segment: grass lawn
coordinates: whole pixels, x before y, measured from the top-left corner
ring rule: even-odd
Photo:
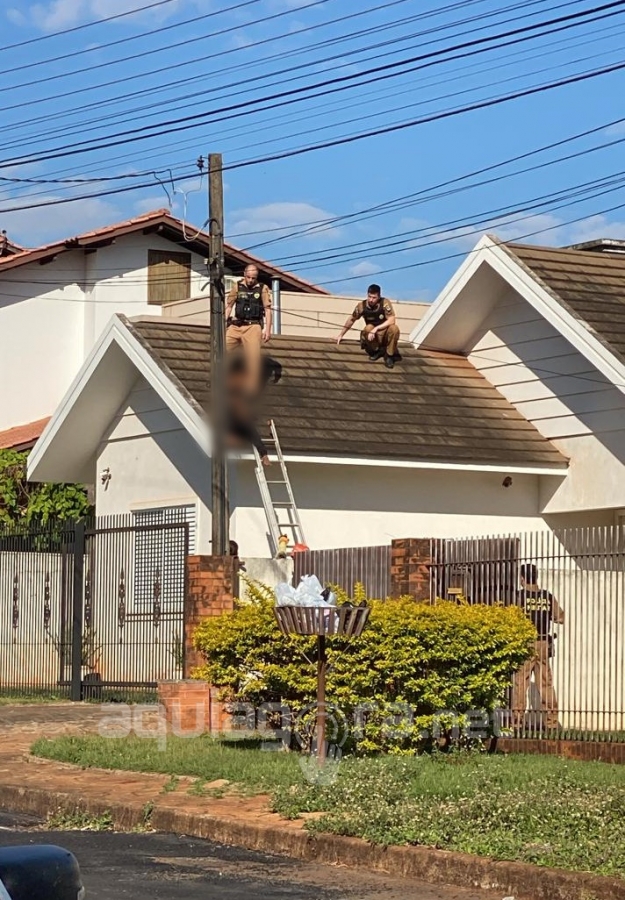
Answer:
[[[334,784],[315,786],[306,781],[295,754],[263,752],[250,744],[222,743],[207,737],[192,739],[169,738],[163,751],[152,740],[82,737],[38,741],[32,750],[37,755],[79,765],[193,776],[203,781],[226,779],[246,791],[271,793],[275,810],[288,818],[311,811],[324,813],[306,824],[312,830],[357,836],[382,844],[420,844],[497,858],[625,877],[625,767],[562,760],[553,757],[464,754],[428,757],[345,758],[340,764]]]

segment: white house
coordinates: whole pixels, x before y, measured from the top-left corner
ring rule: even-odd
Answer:
[[[0,255],[0,378],[3,385],[13,385],[14,390],[4,390],[0,402],[0,433],[18,426],[41,433],[41,421],[51,416],[112,315],[117,312],[133,315],[160,314],[163,305],[208,293],[207,257],[209,253],[209,237],[170,215],[167,210],[158,210],[143,216],[28,251],[8,244],[6,252]],[[247,262],[257,263],[264,281],[277,277],[283,289],[323,296],[328,292],[228,245],[226,252],[226,271],[231,275],[240,275]],[[15,435],[5,435],[4,445]]]
[[[208,322],[208,280],[206,260],[211,250],[208,235],[172,216],[167,210],[157,210],[128,221],[111,225],[62,241],[27,250],[10,242],[4,233],[0,234],[0,379],[4,389],[0,401],[0,447],[32,447],[113,314],[191,317],[196,321]],[[232,283],[250,261],[259,266],[261,279],[268,284],[276,283],[284,299],[282,330],[338,327],[355,301],[331,297],[326,290],[236,248],[226,244],[226,285]],[[405,336],[425,312],[426,304],[406,304]]]
[[[539,511],[548,523],[579,525],[612,525],[621,522],[625,502],[625,242],[597,241],[570,248],[543,248],[503,242],[485,235],[439,296],[432,308],[411,336],[416,346],[461,354],[544,436],[570,461],[566,479],[541,479]]]
[[[264,414],[275,419],[285,452],[308,544],[313,548],[383,544],[395,537],[480,535],[573,525],[612,524],[625,506],[625,339],[625,259],[603,244],[586,249],[547,249],[505,244],[486,236],[469,256],[412,335],[415,346],[391,372],[367,361],[354,343],[338,348],[328,339],[276,337],[267,351],[278,380],[266,388]],[[207,327],[160,319],[128,320],[120,315],[109,322],[32,453],[29,471],[33,480],[95,482],[99,514],[181,510],[197,525],[196,548],[207,553],[210,539],[210,437],[204,418],[209,386]],[[250,457],[244,453],[231,460],[231,531],[246,556],[267,554],[267,527]]]
[[[337,346],[333,340],[281,336],[274,339],[265,354],[273,375],[266,389],[261,418],[274,417],[285,454],[308,545],[312,548],[387,543],[392,537],[423,533],[445,535],[535,527],[542,522],[539,503],[542,478],[563,479],[567,472],[567,460],[462,356],[410,349],[392,372],[371,363],[355,343]],[[29,472],[32,480],[95,482],[97,511],[102,515],[132,512],[139,516],[182,510],[196,526],[196,550],[210,552],[210,438],[204,415],[209,393],[208,328],[156,319],[129,320],[118,316],[108,326],[31,454]],[[265,556],[268,550],[267,526],[250,455],[244,452],[231,460],[231,533],[245,556]]]

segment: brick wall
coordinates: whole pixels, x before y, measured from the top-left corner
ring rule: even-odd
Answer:
[[[391,555],[391,596],[396,597],[408,595],[418,600],[430,600],[431,539],[407,539],[392,540]]]
[[[188,586],[184,614],[184,632],[185,660],[183,677],[188,680],[194,669],[202,665],[202,657],[193,647],[193,633],[202,620],[209,616],[217,616],[233,610],[235,598],[238,592],[238,561],[234,557],[190,556],[187,562]]]
[[[190,736],[199,735],[207,732],[217,734],[227,731],[232,726],[231,717],[225,706],[219,699],[219,691],[202,681],[191,680],[160,682],[158,686],[159,701],[164,708],[168,732],[181,736]]]

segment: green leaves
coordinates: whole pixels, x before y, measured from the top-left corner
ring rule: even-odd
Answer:
[[[444,601],[429,606],[404,597],[398,600],[372,601],[369,623],[360,638],[350,641],[339,636],[328,639],[328,700],[354,721],[359,717],[358,706],[368,706],[360,727],[355,729],[353,745],[360,752],[409,753],[432,745],[435,723],[445,739],[451,739],[454,724],[469,710],[492,710],[502,703],[513,672],[529,657],[535,636],[534,629],[518,608],[459,605]],[[314,701],[316,690],[315,665],[316,639],[282,635],[275,622],[273,593],[259,585],[249,590],[251,601],[238,605],[233,613],[206,620],[196,631],[195,644],[207,660],[195,676],[222,688],[225,699],[259,705],[282,700],[295,714]],[[436,716],[440,710],[454,710],[455,716]],[[357,600],[363,599],[359,588]]]
[[[0,450],[0,521],[8,524],[29,523],[35,521],[44,525],[51,520],[82,519],[90,513],[91,507],[84,487],[72,484],[43,484],[29,483],[27,479],[27,453],[10,450]]]

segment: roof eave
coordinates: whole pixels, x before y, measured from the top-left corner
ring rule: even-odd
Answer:
[[[563,299],[548,287],[536,273],[515,254],[513,248],[491,235],[484,235],[434,303],[432,309],[417,326],[411,335],[411,340],[415,346],[426,347],[434,329],[441,324],[462,290],[478,269],[485,262],[521,296],[542,315],[600,372],[621,392],[625,394],[625,366],[601,339],[590,330],[572,311]],[[438,345],[438,349],[449,349]]]
[[[351,457],[336,455],[328,455],[300,454],[284,452],[285,462],[324,465],[358,466],[384,468],[413,469],[470,472],[495,473],[510,475],[544,475],[564,477],[568,474],[568,464],[565,460],[561,464],[547,465],[525,464],[481,463],[458,463],[430,460],[412,460],[388,458],[384,459],[373,457]],[[255,460],[252,453],[240,452],[234,455],[237,460]]]

